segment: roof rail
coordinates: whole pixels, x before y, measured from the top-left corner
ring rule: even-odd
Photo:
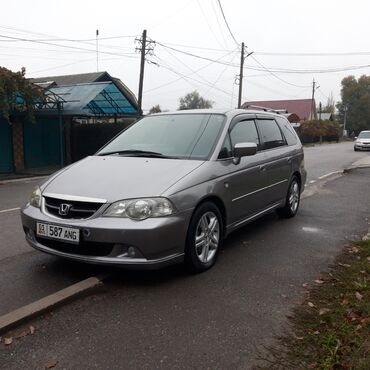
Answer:
[[[289,112],[285,109],[273,109],[266,107],[259,106],[253,105],[248,105],[243,109],[253,109],[262,110],[266,112],[271,112],[279,114],[286,113],[288,113]]]

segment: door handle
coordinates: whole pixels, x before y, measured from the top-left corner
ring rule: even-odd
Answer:
[[[266,171],[266,165],[260,165],[259,168],[260,171],[262,172]]]
[[[292,157],[287,157],[286,159],[288,163],[291,163],[292,159]]]

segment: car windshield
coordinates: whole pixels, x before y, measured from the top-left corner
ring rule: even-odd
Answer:
[[[370,139],[370,131],[363,131],[362,133],[361,131],[358,137],[358,138],[365,139],[363,138]]]
[[[153,116],[147,116],[130,127],[118,136],[97,153],[97,155],[110,155],[139,156],[163,158],[198,159],[207,159],[213,149],[225,120],[225,116],[220,114],[196,114],[173,114]]]

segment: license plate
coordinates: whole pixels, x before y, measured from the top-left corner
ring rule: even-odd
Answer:
[[[37,228],[36,232],[37,236],[54,239],[62,240],[71,243],[79,244],[79,229],[50,224],[42,223],[37,222]]]

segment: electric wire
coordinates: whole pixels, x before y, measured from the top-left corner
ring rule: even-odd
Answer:
[[[237,46],[238,45],[239,47],[239,44],[234,36],[233,32],[232,32],[228,23],[224,12],[222,7],[221,2],[220,0],[217,0],[218,4],[222,14],[224,20],[230,34]]]

